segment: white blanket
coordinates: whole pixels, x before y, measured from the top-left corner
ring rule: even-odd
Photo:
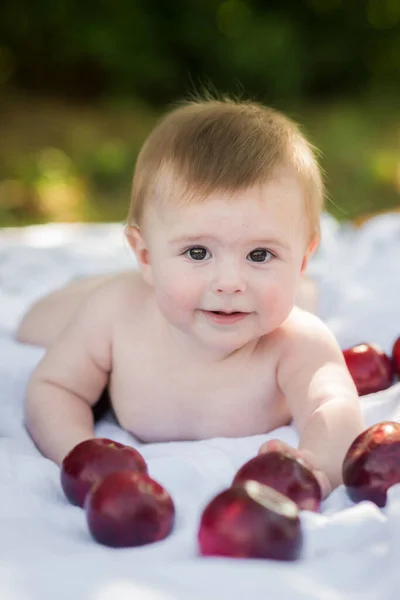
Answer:
[[[301,512],[305,543],[301,559],[295,563],[198,557],[196,535],[201,510],[214,495],[229,485],[238,467],[254,455],[262,442],[271,437],[279,437],[295,446],[298,437],[291,427],[281,428],[267,435],[236,439],[221,438],[196,442],[177,442],[142,445],[121,429],[110,417],[98,425],[96,434],[137,446],[148,462],[150,474],[169,490],[176,504],[177,518],[173,533],[165,541],[139,548],[110,550],[94,542],[88,533],[83,510],[68,504],[60,487],[58,467],[38,453],[23,427],[22,408],[25,384],[43,350],[19,344],[13,340],[13,333],[20,317],[34,299],[75,277],[90,273],[101,273],[131,266],[134,261],[123,239],[121,225],[114,224],[94,226],[55,225],[0,232],[0,596],[1,600],[182,600],[207,599],[252,600],[375,599],[390,600],[398,597],[400,550],[400,484],[390,489],[388,505],[383,510],[368,502],[352,504],[341,485],[323,504],[320,514]],[[400,280],[399,273],[400,239],[400,215],[387,215],[375,218],[358,230],[344,226],[325,215],[322,222],[323,243],[309,270],[320,286],[319,313],[336,334],[342,347],[362,341],[377,341],[388,353],[400,332]],[[386,391],[363,397],[362,403],[368,425],[386,419],[400,419],[400,386],[399,382]]]

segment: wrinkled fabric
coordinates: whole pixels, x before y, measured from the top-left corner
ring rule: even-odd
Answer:
[[[136,265],[124,238],[121,225],[49,225],[0,232],[0,600],[157,600],[238,599],[336,600],[341,599],[390,600],[398,597],[400,549],[400,485],[390,488],[387,507],[380,509],[370,502],[352,503],[342,485],[323,503],[320,513],[301,512],[304,537],[302,557],[294,563],[199,557],[196,538],[201,511],[213,496],[229,485],[237,469],[256,453],[263,441],[277,437],[295,446],[299,438],[291,426],[280,428],[268,434],[235,439],[219,438],[204,441],[143,444],[119,427],[110,414],[96,426],[96,434],[138,447],[148,463],[150,475],[166,487],[176,502],[176,527],[166,540],[140,548],[110,549],[95,543],[89,534],[83,509],[70,505],[61,490],[58,467],[40,454],[23,427],[24,390],[30,373],[43,354],[42,349],[17,343],[12,337],[19,320],[29,305],[43,294],[86,274],[106,273]],[[400,214],[375,217],[359,229],[341,224],[325,214],[322,220],[323,241],[317,255],[310,262],[309,271],[319,286],[319,314],[332,329],[343,347],[365,341],[379,343],[389,354],[394,341],[400,334],[399,298]],[[400,420],[400,382],[387,390],[361,398],[367,426],[385,419]]]

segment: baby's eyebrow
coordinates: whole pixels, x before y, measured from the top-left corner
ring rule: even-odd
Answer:
[[[172,239],[170,243],[176,244],[177,243],[190,242],[207,241],[205,240],[214,241],[219,241],[214,237],[209,235],[203,234],[205,235],[187,236],[183,235]]]
[[[177,244],[199,242],[208,242],[206,241],[221,243],[221,240],[212,235],[202,234],[204,235],[186,236],[181,236],[174,238],[170,240],[170,244],[177,245]],[[279,246],[285,249],[289,249],[289,246],[283,240],[276,238],[270,238],[268,239],[252,239],[245,242],[246,245],[268,245]]]

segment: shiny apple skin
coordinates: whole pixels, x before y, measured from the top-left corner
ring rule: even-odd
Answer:
[[[119,471],[107,475],[91,488],[85,502],[85,509],[88,527],[92,536],[98,543],[111,547],[124,547],[141,546],[162,540],[168,536],[173,529],[175,518],[175,508],[172,498],[163,486],[144,473],[129,471]]]
[[[388,355],[376,344],[362,343],[343,350],[343,355],[348,369],[355,383],[359,396],[381,391],[391,386],[393,382],[394,374],[393,365]]]
[[[393,345],[392,352],[392,364],[396,375],[400,380],[400,337],[398,338],[397,338]]]
[[[385,506],[387,501],[387,490],[393,485],[400,483],[400,424],[392,421],[383,421],[370,427],[356,437],[346,453],[343,463],[342,475],[349,497],[355,502],[369,500],[381,507]]]
[[[126,469],[143,472],[147,472],[147,463],[138,450],[107,438],[92,438],[84,441],[73,448],[63,460],[60,471],[60,479],[62,488],[67,498],[72,504],[83,507],[87,493],[93,484],[107,474],[116,471]]]
[[[322,492],[319,483],[314,475],[301,458],[295,457],[288,452],[280,450],[278,451],[270,451],[256,456],[245,463],[237,472],[233,480],[233,484],[242,482],[248,479],[255,480],[274,489],[288,497],[298,506],[299,510],[319,511],[322,498]]]
[[[300,556],[303,544],[303,535],[296,505],[289,499],[270,488],[254,481],[247,481],[242,484],[238,484],[221,492],[211,500],[202,512],[198,533],[198,544],[200,554],[204,556],[221,556],[235,558],[269,559],[287,561],[296,560]],[[265,499],[272,502],[272,508],[266,508]],[[249,483],[254,491],[249,494]]]

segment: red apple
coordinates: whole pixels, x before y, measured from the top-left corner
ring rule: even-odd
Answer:
[[[392,353],[392,361],[394,370],[398,378],[400,379],[400,336],[395,342],[393,346]]]
[[[357,436],[349,448],[344,459],[342,472],[343,478],[348,494],[353,501],[371,500],[380,507],[385,506],[387,499],[387,489],[393,485],[400,482],[400,424],[392,421],[384,421],[370,427]]]
[[[106,438],[92,438],[84,441],[73,448],[66,456],[62,462],[60,476],[62,489],[69,501],[73,504],[83,507],[86,495],[93,484],[106,475],[115,471],[131,469],[134,471],[147,472],[147,465],[144,458],[136,449],[111,440]]]
[[[233,484],[240,483],[250,479],[257,481],[276,490],[291,499],[297,505],[300,510],[305,510],[318,511],[320,507],[322,496],[322,492],[319,484],[313,473],[308,467],[302,458],[292,455],[289,450],[282,450],[271,451],[261,454],[251,459],[240,468],[234,477]]]
[[[281,560],[293,560],[299,557],[302,548],[303,538],[297,507],[291,500],[274,490],[255,481],[248,480],[223,491],[213,498],[203,510],[198,531],[198,542],[200,554],[204,556],[222,556],[238,558],[265,558]]]
[[[371,344],[363,343],[343,350],[343,355],[348,369],[355,383],[359,396],[361,396],[383,390],[391,386],[394,375],[392,363],[390,359],[377,344]]]
[[[86,516],[89,529],[94,539],[101,544],[113,547],[139,546],[161,540],[168,536],[174,526],[175,510],[172,499],[164,487],[144,473],[129,471],[120,471],[109,474],[92,487],[87,496],[85,503]]]

